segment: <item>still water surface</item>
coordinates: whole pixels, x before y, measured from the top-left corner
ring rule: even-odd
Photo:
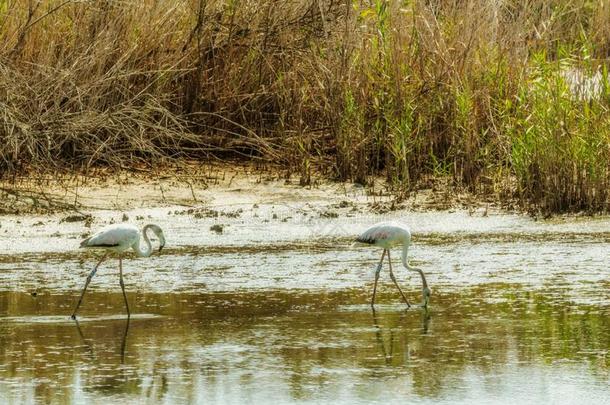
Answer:
[[[242,403],[499,403],[603,404],[610,402],[610,279],[608,275],[609,227],[596,222],[594,231],[558,231],[555,225],[512,233],[491,229],[470,234],[436,231],[419,233],[413,252],[413,261],[425,269],[433,291],[430,310],[405,309],[386,272],[382,273],[377,310],[372,312],[369,305],[375,262],[380,252],[368,247],[350,246],[351,239],[339,237],[307,242],[290,240],[228,246],[175,245],[157,257],[125,261],[126,286],[133,314],[127,322],[114,261],[102,266],[85,298],[78,324],[68,318],[94,257],[91,253],[58,249],[47,253],[25,252],[0,256],[0,403]],[[420,279],[397,267],[396,273],[410,300],[420,302]]]

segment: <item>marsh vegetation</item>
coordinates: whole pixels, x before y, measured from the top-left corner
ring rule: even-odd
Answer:
[[[6,176],[39,167],[46,171],[110,166],[115,168],[158,167],[179,158],[235,158],[271,162],[299,176],[304,185],[317,175],[365,183],[373,176],[384,175],[398,195],[441,179],[456,187],[502,199],[515,198],[525,207],[546,212],[608,210],[610,170],[610,93],[607,68],[610,51],[610,2],[606,0],[489,0],[445,1],[231,0],[64,1],[0,0],[0,173]]]

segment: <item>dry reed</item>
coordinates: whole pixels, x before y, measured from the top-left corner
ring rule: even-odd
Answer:
[[[411,190],[431,178],[451,178],[454,185],[478,192],[518,196],[526,206],[550,212],[575,210],[608,211],[610,136],[607,60],[610,50],[610,0],[454,0],[370,1],[334,0],[130,0],[70,1],[0,0],[0,174],[20,173],[28,167],[86,169],[100,164],[126,168],[142,164],[154,166],[174,158],[240,157],[272,161],[300,174],[303,185],[310,181],[313,171],[321,170],[337,178],[365,183],[373,175],[384,174],[397,191]],[[602,84],[593,98],[574,97],[563,73],[576,68],[587,77],[599,75]]]

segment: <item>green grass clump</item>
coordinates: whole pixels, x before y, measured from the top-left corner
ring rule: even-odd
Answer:
[[[511,162],[519,184],[519,192],[529,200],[535,202],[548,212],[583,210],[600,211],[607,209],[610,168],[610,110],[608,86],[600,87],[600,93],[586,96],[570,88],[568,75],[574,72],[575,61],[568,57],[552,61],[542,52],[534,56],[526,79],[521,85],[512,116],[508,119],[512,141]],[[590,66],[578,66],[589,78],[594,76]],[[607,74],[604,78],[607,84]]]

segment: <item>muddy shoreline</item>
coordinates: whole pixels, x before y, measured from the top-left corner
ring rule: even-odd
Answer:
[[[28,178],[10,183],[14,194],[4,193],[0,218],[0,254],[22,254],[30,252],[62,252],[77,248],[79,241],[104,225],[120,222],[130,222],[142,225],[154,222],[171,231],[169,249],[186,249],[190,246],[237,246],[300,242],[310,247],[327,244],[330,239],[348,245],[355,235],[371,224],[385,220],[400,220],[410,225],[414,234],[424,243],[448,243],[465,238],[472,240],[508,239],[525,241],[532,238],[569,239],[588,238],[597,233],[598,240],[607,240],[608,216],[589,216],[565,215],[542,220],[500,207],[489,198],[478,199],[472,195],[455,193],[433,188],[416,192],[401,200],[384,186],[382,179],[366,187],[355,184],[316,180],[312,186],[304,187],[277,171],[265,170],[250,166],[221,166],[210,167],[191,166],[177,170],[156,173],[131,171],[112,175],[100,171],[85,177]],[[37,190],[34,198],[29,190]]]
[[[25,176],[0,182],[0,215],[47,214],[93,210],[127,210],[137,208],[179,206],[195,208],[224,201],[226,205],[243,203],[258,204],[273,203],[284,204],[305,201],[313,204],[319,202],[335,203],[337,208],[352,208],[354,212],[364,208],[373,213],[383,213],[407,208],[414,211],[467,209],[474,213],[477,209],[498,210],[516,210],[516,201],[507,201],[501,204],[498,199],[490,195],[477,196],[463,190],[458,191],[441,180],[430,182],[430,186],[405,194],[390,188],[383,178],[372,179],[367,186],[346,182],[333,181],[323,176],[316,177],[306,186],[300,185],[298,175],[289,175],[277,168],[262,168],[251,165],[238,164],[234,165],[222,164],[205,166],[192,164],[184,166],[154,170],[127,170],[119,172],[99,169],[86,174],[68,174],[30,173]],[[330,217],[336,214],[331,210],[326,214]]]

